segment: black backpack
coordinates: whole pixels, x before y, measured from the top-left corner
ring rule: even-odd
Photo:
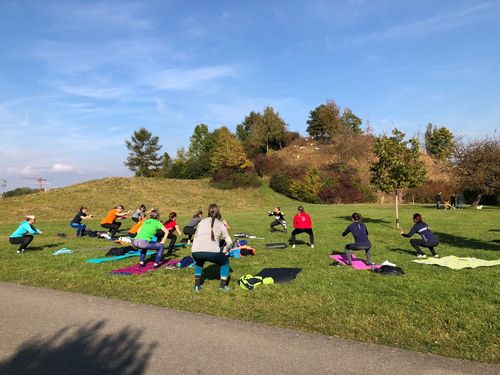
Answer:
[[[404,275],[405,273],[400,267],[387,265],[384,265],[374,271],[377,272],[383,275],[387,275],[398,276]]]

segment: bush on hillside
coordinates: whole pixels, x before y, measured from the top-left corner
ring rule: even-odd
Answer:
[[[245,172],[236,172],[232,169],[228,168],[223,168],[225,169],[221,169],[214,174],[212,178],[212,184],[216,187],[220,189],[231,189],[235,188],[256,187],[260,186],[261,180],[252,169]]]
[[[22,187],[7,191],[3,194],[3,197],[9,197],[25,195],[34,193],[39,192],[39,191],[40,190],[27,187]]]
[[[458,191],[455,185],[451,183],[447,182],[439,181],[428,181],[419,187],[406,189],[403,193],[402,200],[406,203],[435,203],[435,198],[437,193],[441,192],[442,201],[449,201],[452,194],[456,195]]]
[[[275,191],[283,194],[289,196],[290,194],[290,190],[291,180],[287,174],[285,173],[280,172],[276,172],[271,176],[270,183],[269,183],[271,188]]]

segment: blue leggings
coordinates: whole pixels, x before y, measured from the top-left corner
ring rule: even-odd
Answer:
[[[220,278],[223,280],[227,280],[229,275],[230,270],[230,266],[229,257],[222,253],[204,252],[193,252],[192,256],[196,263],[195,268],[195,277],[201,277],[203,268],[205,262],[208,261],[216,264],[220,266]]]
[[[147,241],[147,240],[138,239],[133,241],[133,245],[137,248],[141,250],[140,258],[140,262],[144,262],[144,261],[146,257],[147,250],[155,250],[157,251],[155,257],[155,263],[159,264],[161,262],[164,251],[164,246],[162,243],[154,242]]]
[[[77,229],[77,237],[82,237],[85,231],[86,227],[86,225],[84,224],[74,223],[70,223],[70,226],[73,228]]]

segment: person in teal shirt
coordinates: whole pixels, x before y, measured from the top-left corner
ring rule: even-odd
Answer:
[[[137,248],[141,250],[139,266],[144,268],[145,264],[145,258],[148,250],[156,250],[155,261],[153,267],[157,269],[160,265],[164,250],[164,243],[169,232],[159,220],[160,216],[157,211],[152,211],[150,215],[150,219],[145,220],[133,241],[133,245]],[[156,231],[162,229],[165,233],[160,243],[151,241],[155,235]]]
[[[18,254],[25,252],[28,246],[32,241],[35,235],[42,234],[43,232],[35,227],[34,226],[36,219],[35,215],[28,215],[25,217],[25,221],[21,222],[19,226],[10,236],[9,241],[12,244],[18,244],[20,245],[17,251]]]

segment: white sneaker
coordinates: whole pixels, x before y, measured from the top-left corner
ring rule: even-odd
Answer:
[[[293,243],[292,248],[295,248],[297,246],[294,244]]]
[[[314,244],[310,244],[312,245],[309,247],[314,248]]]
[[[424,254],[419,254],[418,253],[417,258],[425,258],[428,257]]]
[[[432,256],[435,258],[439,258],[439,256],[440,255],[436,254]]]

